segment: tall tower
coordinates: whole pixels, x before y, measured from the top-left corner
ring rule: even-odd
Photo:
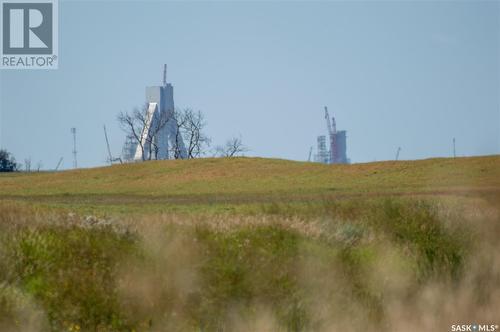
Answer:
[[[330,118],[328,110],[325,105],[325,118],[329,135],[330,143],[329,158],[325,163],[335,164],[342,163],[349,163],[346,153],[346,131],[342,130],[337,132],[336,121],[333,116]],[[318,148],[319,146],[319,139],[318,141]]]
[[[73,158],[73,167],[76,169],[78,167],[77,160],[76,140],[76,128],[74,127],[70,129],[73,136],[73,152],[72,150]]]
[[[326,140],[326,136],[322,135],[317,137],[317,153],[315,156],[315,161],[321,163],[327,164],[330,163],[330,153],[327,148]]]
[[[187,152],[182,137],[178,137],[178,130],[176,120],[174,117],[174,109],[173,88],[172,84],[167,83],[167,66],[165,63],[163,73],[163,80],[161,86],[152,86],[146,87],[146,101],[148,106],[147,113],[146,122],[141,134],[141,141],[144,148],[145,159],[149,159],[149,153],[152,135],[151,130],[155,130],[161,123],[159,132],[154,133],[153,142],[158,148],[157,159],[169,159],[171,152],[171,147],[178,146],[178,158],[183,159],[187,158]],[[134,160],[139,161],[143,159],[143,151],[138,143],[135,151]],[[156,157],[152,155],[152,160]]]

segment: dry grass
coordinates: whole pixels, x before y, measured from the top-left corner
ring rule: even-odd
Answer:
[[[500,275],[500,156],[427,160],[412,162],[392,162],[333,166],[251,158],[156,162],[54,173],[0,175],[0,331],[370,331],[449,331],[452,323],[499,323]]]
[[[327,165],[271,159],[251,158],[228,158],[161,161],[52,173],[0,174],[0,195],[5,196],[43,197],[56,195],[63,196],[79,195],[84,198],[99,197],[125,197],[139,198],[143,196],[147,198],[163,197],[195,202],[199,199],[203,200],[214,194],[226,200],[235,195],[243,201],[248,194],[252,201],[257,197],[279,195],[289,198],[293,196],[327,194],[417,192],[454,191],[460,193],[466,190],[498,190],[500,183],[500,156],[447,159],[433,159],[413,161],[383,162],[348,165]]]
[[[212,214],[163,214],[143,216],[116,217],[105,220],[32,207],[17,203],[0,203],[0,329],[10,331],[304,331],[409,331],[416,330],[441,331],[450,329],[451,324],[479,322],[499,324],[500,289],[500,217],[498,196],[460,201],[401,198],[395,199],[349,200],[340,202],[324,201],[320,213],[303,208],[293,213],[286,204],[263,205],[261,212],[254,215]]]

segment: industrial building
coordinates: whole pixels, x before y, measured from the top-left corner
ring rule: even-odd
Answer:
[[[167,66],[164,64],[163,83],[161,86],[154,86],[146,87],[146,99],[147,107],[146,120],[140,136],[141,144],[138,144],[137,139],[131,136],[127,136],[122,151],[122,159],[127,162],[136,161],[141,161],[145,159],[170,159],[173,145],[178,149],[180,158],[184,160],[187,156],[187,152],[181,135],[177,133],[178,128],[174,116],[174,109],[173,88],[172,84],[167,83]],[[153,142],[158,148],[158,153],[154,156],[149,157],[150,145]],[[160,125],[158,121],[165,121],[165,118],[169,120]],[[142,150],[141,145],[144,147]]]
[[[337,131],[335,117],[330,118],[327,107],[325,105],[325,118],[327,126],[329,140],[329,144],[327,144],[326,135],[317,136],[317,152],[315,156],[315,161],[320,163],[331,164],[346,164],[351,162],[347,157],[346,132],[345,130]]]

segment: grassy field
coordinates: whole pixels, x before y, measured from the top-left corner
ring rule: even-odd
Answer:
[[[0,331],[416,331],[449,331],[452,324],[500,324],[500,156],[389,162],[334,166],[256,158],[212,159],[142,163],[54,173],[0,174]]]
[[[24,200],[74,209],[82,209],[89,213],[102,213],[117,212],[132,213],[137,211],[141,213],[177,210],[198,211],[234,209],[240,207],[239,212],[252,205],[266,203],[307,203],[328,200],[358,197],[399,196],[462,196],[498,193],[500,189],[500,156],[447,159],[432,159],[416,161],[382,162],[362,164],[329,166],[320,164],[256,158],[236,158],[198,159],[186,161],[153,162],[53,173],[14,173],[0,175],[0,199]]]

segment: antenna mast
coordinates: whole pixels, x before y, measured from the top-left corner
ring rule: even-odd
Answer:
[[[164,64],[163,79],[163,86],[166,86],[167,84],[167,64]]]
[[[72,150],[73,156],[73,165],[76,170],[77,166],[77,158],[76,141],[76,128],[74,127],[70,129],[73,136],[73,152]]]

